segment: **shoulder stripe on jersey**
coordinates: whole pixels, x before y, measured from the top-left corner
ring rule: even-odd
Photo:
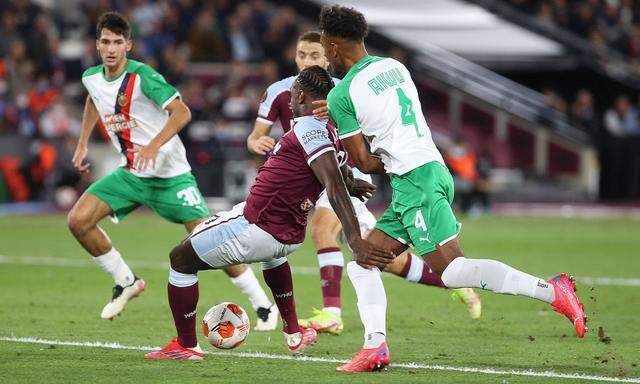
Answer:
[[[357,129],[357,130],[343,134],[344,135],[339,135],[339,138],[340,140],[345,139],[352,136],[356,135],[362,132],[362,130],[361,129]]]
[[[335,153],[335,148],[332,146],[324,146],[315,151],[311,154],[307,160],[307,164],[309,164],[309,165],[321,155],[325,153],[330,151],[334,151]]]
[[[121,113],[126,117],[125,121],[129,122],[130,116],[130,109],[132,101],[132,97],[135,81],[137,76],[135,73],[127,72],[121,84],[116,97],[115,106],[115,114]],[[127,128],[118,131],[115,133],[121,148],[121,153],[126,157],[127,161],[125,168],[130,169],[132,168],[134,159],[134,153],[129,151],[134,148],[131,139],[131,128]]]
[[[256,121],[261,123],[269,125],[273,125],[275,123],[272,121],[268,120],[268,119],[263,117],[259,115],[256,119]]]

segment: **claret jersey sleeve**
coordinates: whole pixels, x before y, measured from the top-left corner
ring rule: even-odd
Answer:
[[[309,164],[322,154],[331,151],[335,151],[334,143],[330,138],[326,127],[328,121],[324,120],[317,120],[311,117],[307,117],[303,119],[295,119],[294,132],[298,140],[304,151],[306,162]]]
[[[290,97],[290,89],[297,76],[292,76],[273,83],[268,87],[263,95],[259,105],[257,121],[270,125],[272,125],[279,120],[283,125],[285,132],[289,130],[289,120],[293,117],[290,111],[289,105]]]

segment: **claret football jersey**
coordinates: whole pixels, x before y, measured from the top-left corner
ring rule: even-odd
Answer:
[[[324,188],[311,169],[310,164],[321,155],[328,152],[335,152],[340,165],[346,161],[346,152],[341,150],[336,130],[330,120],[317,120],[310,115],[294,119],[292,129],[282,136],[269,157],[259,171],[246,202],[244,213],[247,220],[269,233],[280,242],[288,244],[296,244],[304,242],[308,213],[314,206],[320,194]]]

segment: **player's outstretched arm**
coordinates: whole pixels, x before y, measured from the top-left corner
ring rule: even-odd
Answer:
[[[268,124],[258,121],[256,121],[253,130],[247,139],[247,145],[249,152],[259,155],[264,155],[273,149],[275,145],[275,140],[271,137],[269,135],[272,125]]]
[[[385,251],[362,239],[360,233],[359,224],[346,186],[333,151],[329,151],[319,156],[311,162],[310,166],[316,176],[326,189],[328,198],[333,209],[341,222],[345,235],[349,244],[352,249],[355,261],[367,268],[376,267],[383,269],[385,265],[393,261],[394,255],[390,252]]]
[[[152,169],[155,168],[155,164],[158,152],[161,147],[173,137],[179,133],[191,120],[191,112],[184,102],[179,98],[175,98],[165,107],[169,113],[169,118],[163,128],[146,146],[134,148],[132,151],[137,153],[134,163],[134,169],[143,172],[148,166]]]
[[[89,171],[90,165],[89,163],[84,163],[84,161],[88,152],[88,142],[92,132],[99,118],[99,113],[89,94],[86,99],[82,120],[82,126],[77,145],[72,160],[75,169],[82,173]]]
[[[380,174],[385,174],[384,164],[379,157],[370,153],[362,133],[357,133],[357,134],[341,139],[341,141],[350,158],[355,164],[358,169],[363,172],[369,174],[375,173]]]

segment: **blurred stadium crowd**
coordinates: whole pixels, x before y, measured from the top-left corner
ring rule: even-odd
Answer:
[[[0,138],[13,133],[31,139],[30,156],[26,159],[4,156],[0,161],[6,182],[4,197],[0,193],[0,201],[48,198],[43,192],[50,174],[57,173],[54,184],[78,182],[68,164],[80,128],[81,108],[85,95],[80,83],[82,70],[99,63],[95,47],[95,26],[98,16],[104,11],[119,10],[130,20],[133,30],[134,47],[130,57],[144,61],[159,70],[169,82],[178,88],[192,112],[194,121],[214,121],[221,124],[237,121],[252,122],[255,117],[260,97],[267,85],[296,72],[294,61],[296,39],[300,31],[313,27],[301,25],[292,8],[268,6],[264,0],[242,1],[219,0],[202,2],[190,0],[162,1],[72,1],[58,2],[52,7],[44,7],[28,0],[19,0],[0,4]],[[218,71],[219,76],[200,76],[186,72],[189,64],[202,63],[230,63]],[[82,41],[82,55],[70,57],[65,41]],[[104,133],[97,130],[96,137],[106,140]]]
[[[588,0],[584,1],[566,0],[533,0],[507,0],[511,5],[528,14],[533,15],[538,22],[561,28],[580,37],[585,37],[605,58],[608,51],[612,50],[624,55],[633,66],[636,72],[640,74],[640,4],[632,0]],[[640,122],[638,114],[638,101],[627,95],[619,95],[613,104],[599,109],[594,101],[594,96],[589,89],[581,89],[572,97],[568,97],[553,89],[547,89],[543,91],[547,98],[549,105],[556,110],[569,116],[573,125],[600,139],[603,127],[609,135],[616,137],[635,136],[640,135]]]
[[[507,0],[513,5],[531,15],[535,14],[539,22],[557,26],[580,36],[588,38],[594,46],[603,50],[608,48],[616,50],[632,59],[635,66],[640,70],[640,6],[632,0],[587,0],[583,1],[575,0],[536,0],[532,1],[526,0]]]
[[[90,181],[75,174],[70,161],[80,127],[85,92],[79,81],[83,70],[98,63],[95,46],[95,26],[98,16],[104,11],[119,10],[130,20],[133,28],[134,47],[130,57],[144,61],[158,70],[172,84],[178,88],[192,112],[194,121],[181,136],[188,148],[191,164],[207,165],[216,160],[217,151],[226,149],[205,139],[211,135],[196,122],[208,122],[235,138],[238,148],[242,147],[255,117],[260,97],[267,85],[296,72],[294,61],[296,37],[303,31],[315,28],[314,24],[305,25],[292,8],[273,5],[263,0],[236,1],[232,0],[143,0],[41,1],[15,0],[0,2],[0,174],[0,202],[51,199],[53,190],[63,185],[84,186]],[[608,44],[640,62],[640,30],[638,6],[631,1],[539,1],[509,0],[524,10],[532,10],[537,17],[590,37],[593,44]],[[546,89],[550,113],[566,113],[574,125],[589,133],[597,142],[604,134],[615,138],[640,137],[640,116],[636,99],[621,94],[612,106],[597,106],[589,89],[582,89],[569,102],[555,89]],[[3,148],[16,147],[16,136],[28,142],[28,151],[21,156],[7,155]],[[99,128],[94,135],[99,141],[108,139]],[[401,50],[396,50],[394,57],[407,57]],[[211,179],[212,185],[223,176],[219,174]],[[211,190],[204,184],[203,192]]]
[[[77,83],[84,68],[98,64],[95,47],[95,26],[97,18],[102,12],[115,9],[122,12],[131,22],[133,30],[134,48],[130,56],[144,61],[164,75],[168,82],[179,87],[195,113],[195,118],[223,116],[230,119],[246,119],[251,117],[264,84],[247,81],[245,63],[260,63],[264,82],[268,83],[295,72],[293,61],[295,39],[302,27],[296,20],[296,14],[292,9],[268,7],[264,0],[245,2],[225,0],[198,2],[191,0],[162,1],[156,2],[147,0],[127,1],[63,2],[52,8],[41,7],[30,1],[20,0],[0,5],[0,45],[2,89],[2,132],[16,131],[26,136],[50,137],[77,132],[79,114],[68,104],[67,95],[77,96],[70,84]],[[189,78],[185,71],[189,62],[230,62],[238,64],[219,94],[202,94],[212,90],[199,88],[197,81]],[[62,40],[81,37],[84,42],[83,53],[78,63],[64,58]],[[69,123],[47,123],[46,114],[65,115]]]

